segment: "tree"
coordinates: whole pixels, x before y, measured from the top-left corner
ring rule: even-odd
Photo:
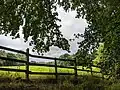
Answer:
[[[4,65],[10,66],[17,65],[17,63],[13,61],[6,60],[4,63]],[[17,58],[15,54],[11,53],[7,53],[7,58],[16,59]]]
[[[26,55],[18,53],[16,54],[15,55],[17,60],[21,60],[26,61],[27,59],[26,60]],[[25,63],[16,62],[16,65],[25,65]]]
[[[120,40],[120,9],[119,11],[120,5],[120,1],[118,0],[70,0],[64,1],[66,0],[61,0],[60,5],[63,6],[66,11],[71,10],[69,9],[77,11],[77,13],[76,17],[78,18],[82,17],[82,18],[86,19],[87,23],[88,23],[88,27],[86,27],[84,34],[76,34],[75,37],[80,38],[78,37],[82,37],[85,39],[81,42],[78,42],[79,46],[79,50],[82,51],[83,51],[89,54],[89,53],[93,53],[95,49],[96,49],[99,47],[100,43],[104,43],[104,48],[103,52],[105,61],[104,67],[105,66],[108,72],[109,70],[111,74],[115,69],[116,64],[115,63],[120,60]]]
[[[75,53],[74,57],[76,58],[77,64],[79,66],[91,68],[93,64],[93,60],[94,60],[96,56],[95,57],[96,53],[96,51],[95,49],[93,53],[88,53],[84,50],[77,49],[79,50]]]
[[[0,50],[0,57],[7,57],[7,55],[5,51],[4,50]],[[4,65],[5,60],[0,59],[0,66]]]
[[[59,61],[61,60],[57,61],[58,64],[64,66],[73,66],[75,64],[73,62],[67,61]],[[62,55],[58,58],[63,59],[74,60],[74,59],[73,55],[68,55],[70,54],[66,53]]]
[[[110,66],[110,64],[108,60],[107,61],[105,57],[107,56],[104,52],[104,43],[100,43],[100,45],[96,51],[95,54],[95,59],[93,61],[94,65],[96,65],[100,67],[101,68],[101,72],[102,74],[106,74],[110,72],[109,64]],[[114,71],[115,73],[115,70]]]
[[[0,3],[0,34],[2,34],[6,35],[11,34],[9,35],[14,37],[12,38],[19,38],[20,36],[19,31],[20,33],[20,26],[23,26],[23,29],[22,34],[23,32],[25,42],[28,41],[29,36],[32,39],[29,44],[33,46],[33,51],[37,51],[39,53],[43,53],[49,51],[50,48],[49,47],[53,45],[63,49],[69,51],[69,46],[68,41],[64,38],[59,29],[61,26],[56,23],[60,21],[61,20],[57,18],[58,14],[56,10],[57,6],[56,5],[56,0],[1,0]]]
[[[103,49],[104,51],[104,44],[102,42],[96,51],[95,55],[95,59],[93,61],[95,65],[97,65],[104,62],[105,61],[104,58]]]
[[[58,5],[62,6],[65,10],[66,11],[73,10],[77,11],[76,19],[81,17],[85,19],[86,19],[87,23],[88,23],[88,27],[86,27],[84,34],[78,34],[74,36],[77,38],[80,36],[84,38],[83,42],[78,42],[79,46],[79,51],[81,52],[85,52],[87,56],[88,55],[91,54],[99,47],[100,43],[104,43],[104,48],[103,53],[107,64],[107,68],[112,72],[113,71],[115,67],[115,63],[120,59],[120,30],[120,19],[119,21],[120,15],[120,9],[119,11],[120,5],[120,1],[118,0],[41,0],[35,0],[37,1],[29,0],[1,0],[0,13],[0,29],[1,27],[0,33],[2,34],[6,34],[10,33],[11,35],[15,37],[19,37],[19,33],[18,33],[20,24],[21,25],[23,25],[23,21],[25,24],[23,28],[23,32],[25,41],[27,41],[29,36],[31,36],[33,40],[29,43],[34,46],[33,50],[37,50],[39,52],[44,52],[49,51],[49,47],[53,45],[61,48],[65,50],[69,50],[69,48],[68,41],[64,38],[59,30],[60,26],[56,24],[59,20],[57,16],[58,14],[56,11],[57,4]]]
[[[0,57],[4,57],[12,59],[21,60],[26,60],[26,56],[18,53],[17,54],[11,53],[9,51],[9,53],[3,50],[0,50]],[[5,60],[0,59],[0,66],[5,65],[9,66],[18,65],[23,65],[25,64],[13,61]]]
[[[15,54],[16,58],[16,59],[21,60],[27,61],[26,60],[26,56],[22,54],[19,53]]]

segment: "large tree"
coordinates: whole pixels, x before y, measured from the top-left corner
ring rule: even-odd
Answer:
[[[59,4],[64,7],[66,11],[66,7],[63,6],[67,6],[65,5],[69,6],[67,8],[68,11],[71,7],[71,10],[76,10],[77,12],[77,13],[76,17],[78,18],[82,17],[87,20],[88,26],[89,27],[86,27],[84,34],[77,34],[76,37],[82,36],[81,37],[85,38],[84,39],[83,41],[79,43],[79,48],[86,49],[86,51],[94,52],[93,51],[93,49],[96,49],[96,47],[99,47],[99,43],[104,43],[104,49],[105,49],[110,52],[109,54],[115,53],[114,54],[114,56],[117,52],[118,53],[120,47],[119,46],[119,42],[120,34],[119,36],[120,30],[120,24],[119,26],[120,19],[119,21],[120,15],[120,9],[119,11],[120,5],[120,1],[118,0],[69,0],[66,2],[63,0],[61,0],[63,1]]]
[[[14,37],[12,38],[19,38],[20,36],[19,34],[20,30],[20,26],[23,26],[23,30],[22,32],[24,36],[25,41],[28,41],[28,38],[31,37],[30,45],[34,45],[33,50],[35,50],[39,53],[43,53],[49,51],[49,47],[53,45],[63,49],[69,51],[69,46],[68,41],[64,38],[59,29],[61,26],[56,23],[60,21],[61,20],[57,18],[58,14],[56,11],[57,5],[56,7],[57,1],[55,0],[0,0],[0,34],[9,35]]]
[[[75,37],[77,38],[82,37],[85,39],[82,41],[78,42],[79,46],[79,50],[78,51],[87,53],[85,54],[94,54],[94,52],[100,45],[100,43],[104,43],[103,53],[104,63],[102,63],[103,70],[107,71],[107,73],[112,73],[114,72],[116,68],[116,64],[120,65],[120,29],[120,1],[118,0],[60,0],[59,5],[63,6],[63,7],[66,11],[73,10],[77,11],[76,19],[81,17],[85,19],[86,19],[87,23],[88,23],[88,27],[86,27],[84,34],[76,34]],[[119,72],[120,74],[120,69]]]

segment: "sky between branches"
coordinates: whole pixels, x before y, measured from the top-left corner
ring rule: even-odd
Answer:
[[[75,18],[76,12],[74,11],[71,12],[71,10],[69,13],[63,12],[65,11],[61,8],[58,9],[59,17],[61,19],[61,23],[60,24],[62,25],[61,29],[60,29],[64,37],[68,39],[68,40],[72,38],[74,38],[74,32],[75,34],[79,33],[83,33],[85,29],[85,28],[87,25],[86,20],[82,19],[79,19]],[[28,43],[24,43],[24,42],[23,38],[16,39],[12,40],[13,39],[9,36],[5,37],[7,36],[0,35],[0,45],[12,48],[14,49],[21,50],[25,51],[27,47],[31,48],[30,49],[30,53],[35,54],[37,53],[33,53],[31,50],[32,47],[31,47],[27,46],[29,45]],[[58,57],[62,54],[66,53],[66,51],[64,51],[56,47],[51,47],[51,49],[48,53],[44,54],[45,56]],[[76,43],[78,40],[76,40],[72,42],[69,42],[71,46],[70,45],[70,49],[71,53],[69,54],[72,54],[76,52],[78,48],[77,47],[77,43]],[[79,38],[79,41],[83,39],[81,38],[80,40]]]

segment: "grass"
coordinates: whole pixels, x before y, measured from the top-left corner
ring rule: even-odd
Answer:
[[[27,82],[19,80],[15,80],[9,81],[11,80],[6,78],[7,79],[5,82],[5,78],[2,82],[0,82],[0,90],[109,90],[109,89],[107,88],[111,86],[111,82],[109,81],[103,80],[99,78],[92,77],[88,75],[89,76],[85,75],[83,77],[79,76],[78,78],[78,82],[79,83],[75,84],[75,80],[71,77],[61,77],[61,78],[58,82],[57,84],[53,79],[49,78],[44,80],[40,79],[35,79],[29,82]],[[114,90],[115,89],[110,89],[110,90]],[[1,81],[1,77],[0,79]]]
[[[29,69],[30,71],[35,72],[55,72],[55,68],[54,67],[50,67],[38,66],[30,66]],[[0,76],[3,77],[1,76],[6,77],[12,77],[10,78],[18,77],[25,78],[25,73],[21,72],[16,72],[4,71],[0,71]],[[58,68],[58,72],[65,73],[74,73],[74,69],[60,68]],[[30,75],[30,78],[44,78],[51,77],[55,78],[55,76],[51,75]],[[24,66],[3,66],[1,67],[5,68],[20,69],[24,70],[27,68]],[[78,71],[78,75],[89,75],[92,73],[83,71]],[[93,71],[98,71],[99,72],[100,71],[99,68],[93,68]],[[93,75],[101,76],[101,74],[95,74]],[[79,65],[78,69],[82,69],[81,65],[80,67]],[[85,70],[89,70],[90,69],[84,68]]]
[[[114,80],[103,80],[100,78],[92,77],[90,72],[78,71],[78,76],[77,83],[73,76],[59,76],[59,79],[57,83],[55,79],[54,80],[55,76],[49,75],[50,76],[44,75],[30,75],[30,80],[32,81],[28,82],[24,81],[25,77],[25,75],[24,73],[16,72],[0,71],[0,90],[120,90],[117,88],[120,88],[119,86],[120,84],[118,83],[116,84],[112,81]],[[35,72],[55,72],[55,68],[46,67],[40,66],[30,66],[30,71]],[[74,73],[74,70],[70,69],[62,68],[58,68],[58,72]],[[3,68],[23,69],[24,71],[26,67],[24,66],[3,66]],[[93,68],[94,71],[99,71],[101,70],[97,68]],[[22,77],[24,79],[18,79],[20,80],[15,79],[18,77]],[[93,74],[100,77],[102,75],[98,74]],[[77,68],[81,69],[82,67],[80,66]],[[85,70],[89,70],[90,69],[84,68]]]

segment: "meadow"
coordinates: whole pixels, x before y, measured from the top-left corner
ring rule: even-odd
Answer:
[[[0,76],[3,77],[8,77],[15,78],[20,77],[24,79],[25,79],[25,73],[23,72],[16,72],[4,71],[0,71]],[[29,66],[29,70],[33,72],[55,72],[55,68],[53,67],[38,66]],[[74,69],[60,68],[58,68],[58,73],[74,73]],[[55,76],[53,75],[30,75],[31,80],[32,79],[37,78],[45,78],[50,77],[55,78]],[[27,68],[24,66],[2,66],[0,67],[5,68],[18,69],[24,70]],[[90,75],[91,73],[90,72],[82,71],[78,71],[78,73],[77,71],[78,75]],[[100,69],[98,68],[93,67],[93,71],[96,71],[100,72]],[[78,66],[77,69],[82,69],[82,67],[80,66]],[[101,76],[101,74],[97,74],[93,73],[94,75]],[[84,68],[84,70],[89,70],[91,69]]]
[[[97,74],[93,73],[94,76],[98,76],[99,77],[93,77],[90,72],[82,71],[78,71],[78,81],[76,85],[76,81],[73,80],[74,76],[59,76],[61,79],[56,83],[54,80],[55,76],[53,75],[30,75],[30,80],[32,81],[28,82],[22,81],[21,79],[25,79],[25,73],[17,72],[4,71],[0,71],[0,90],[119,90],[119,81],[113,80],[115,79],[108,80],[104,79],[104,80],[101,78],[97,78],[102,76],[100,75],[102,74]],[[30,66],[30,71],[35,72],[55,72],[55,68],[53,67],[54,68],[39,66]],[[7,68],[20,69],[25,70],[26,67],[24,66],[0,66],[3,68]],[[70,69],[62,68],[58,68],[58,72],[74,73],[74,70]],[[98,71],[99,73],[100,69],[98,68],[94,68],[93,66],[93,71]],[[22,78],[18,80],[16,80],[17,77],[21,77]],[[79,65],[78,69],[82,69],[81,65],[80,67]],[[89,70],[90,69],[84,68],[85,70]]]

